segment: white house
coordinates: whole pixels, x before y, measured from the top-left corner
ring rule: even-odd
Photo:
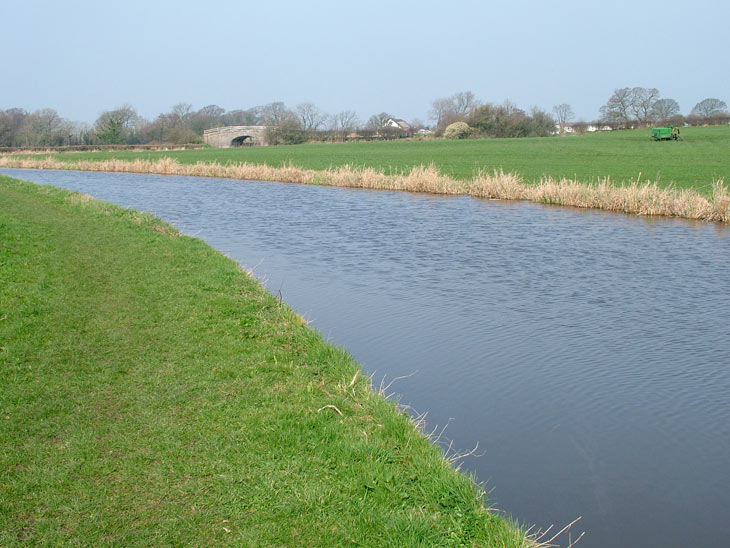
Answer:
[[[401,119],[389,118],[383,125],[384,128],[390,128],[399,129],[405,132],[411,132],[412,129],[409,123]]]
[[[613,129],[611,126],[605,125],[597,125],[591,124],[587,126],[586,131],[590,132],[603,131],[610,131]]]
[[[613,129],[611,126],[605,125],[595,124],[597,123],[584,125],[584,122],[569,122],[564,124],[563,132],[567,134],[576,133],[576,127],[583,125],[585,131],[589,132],[606,131],[610,131]],[[559,133],[560,129],[560,125],[556,124],[556,129],[555,133]]]

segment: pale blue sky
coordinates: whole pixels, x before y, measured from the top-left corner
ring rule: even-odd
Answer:
[[[676,99],[685,115],[701,98],[716,97],[730,103],[729,37],[730,3],[726,0],[600,1],[557,0],[552,2],[452,0],[289,1],[211,0],[204,2],[156,0],[115,2],[91,1],[0,0],[0,108],[53,108],[66,118],[92,123],[101,112],[128,102],[149,119],[183,101],[197,108],[214,103],[230,110],[283,100],[290,107],[309,100],[329,113],[354,109],[363,120],[382,110],[409,120],[427,118],[432,99],[471,89],[482,101],[501,102],[508,98],[525,110],[534,105],[550,110],[555,103],[571,103],[577,118],[592,120],[616,87],[657,87],[663,96]]]

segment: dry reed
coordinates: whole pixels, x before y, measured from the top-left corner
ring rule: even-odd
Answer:
[[[634,180],[618,184],[606,178],[590,184],[567,179],[542,178],[537,184],[525,184],[518,175],[496,171],[492,173],[478,171],[471,180],[459,181],[442,174],[435,166],[416,166],[408,172],[388,174],[381,170],[346,165],[320,171],[290,166],[275,167],[265,164],[241,163],[224,164],[208,163],[183,164],[171,158],[164,158],[154,161],[138,159],[132,161],[116,160],[65,162],[50,158],[22,158],[10,156],[0,156],[0,167],[31,169],[48,169],[145,173],[254,180],[384,190],[418,192],[454,195],[468,195],[479,198],[510,200],[523,200],[556,205],[599,209],[648,216],[661,215],[716,222],[730,223],[730,193],[723,180],[713,181],[713,191],[708,197],[693,189],[660,188],[656,182]]]

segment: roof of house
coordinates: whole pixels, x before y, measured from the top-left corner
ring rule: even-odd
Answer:
[[[387,122],[384,124],[387,126],[393,126],[393,124],[395,124],[402,129],[406,130],[410,130],[411,128],[410,124],[404,120],[400,119],[393,118],[389,118]]]

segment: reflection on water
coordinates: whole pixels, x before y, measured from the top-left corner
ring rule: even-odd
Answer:
[[[587,534],[581,546],[721,546],[730,535],[730,322],[730,233],[724,226],[667,219],[653,219],[519,203],[265,183],[140,175],[2,170],[17,177],[78,190],[129,207],[152,211],[187,233],[198,236],[249,267],[327,337],[350,350],[375,378],[414,374],[394,385],[405,403],[428,413],[430,426],[449,423],[445,435],[464,450],[478,442],[485,455],[465,460],[463,466],[488,483],[497,506],[530,525],[565,524],[580,515]]]

